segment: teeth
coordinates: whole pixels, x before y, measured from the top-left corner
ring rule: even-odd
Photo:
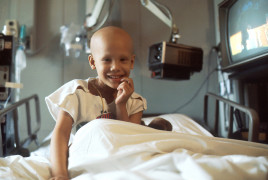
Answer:
[[[120,78],[120,76],[108,76],[111,78],[115,79]]]

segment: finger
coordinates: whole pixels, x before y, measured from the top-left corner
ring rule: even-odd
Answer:
[[[130,83],[129,83],[125,81],[121,83],[120,83],[117,89],[117,90],[121,89],[128,92],[128,91],[132,91],[133,89],[133,88]]]
[[[118,88],[117,89],[120,94],[123,93],[128,93],[126,92],[130,91],[131,88],[129,86],[126,82],[122,83],[118,86]]]
[[[127,83],[129,82],[123,81],[125,82],[121,82],[117,88],[117,90],[122,89],[122,90],[126,90],[131,88],[129,84]]]
[[[126,82],[128,84],[132,87],[133,87],[133,80],[130,78],[125,78],[121,79],[122,82]]]

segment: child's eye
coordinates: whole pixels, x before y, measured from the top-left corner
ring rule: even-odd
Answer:
[[[110,58],[105,58],[101,61],[108,62],[112,61],[111,60]]]
[[[125,58],[121,58],[120,61],[127,61],[129,59]]]

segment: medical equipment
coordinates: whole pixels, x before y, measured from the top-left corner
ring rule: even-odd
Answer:
[[[15,43],[14,36],[9,36],[11,35],[6,36],[2,34],[0,34],[0,101],[6,101],[9,95],[10,91],[9,89],[5,88],[5,83],[7,82],[14,81],[14,75],[15,71],[14,67],[15,47]]]
[[[14,36],[10,35],[5,36],[4,34],[0,34],[0,110],[5,108],[5,107],[9,102],[13,101],[13,98],[11,98],[11,90],[8,88],[6,88],[6,83],[12,81],[14,81],[14,75],[15,71],[14,67],[15,45],[15,40]],[[2,144],[1,142],[1,146],[3,146],[4,151],[8,151],[8,146],[10,146],[14,141],[14,129],[9,127],[13,126],[13,115],[11,114],[6,114],[6,115],[0,118],[1,138],[2,136],[6,143]]]
[[[26,60],[25,56],[24,51],[20,45],[17,49],[17,38],[13,32],[12,35],[8,35],[0,34],[0,111],[6,108],[10,104],[14,103],[14,102],[19,100],[19,94],[17,90],[23,86],[20,83],[20,72],[26,65]],[[14,148],[19,146],[15,145],[16,137],[16,129],[13,127],[16,123],[16,118],[13,113],[8,113],[0,117],[1,136],[4,143],[1,143],[2,148],[0,148],[2,150],[3,148],[3,154],[7,154]],[[8,21],[11,22],[16,22],[14,21]],[[16,31],[16,28],[13,29]]]

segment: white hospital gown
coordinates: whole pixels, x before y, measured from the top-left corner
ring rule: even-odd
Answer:
[[[88,87],[88,82],[91,78],[85,80],[79,79],[75,79],[65,84],[58,89],[54,92],[45,98],[46,103],[48,107],[49,111],[54,119],[55,121],[59,112],[62,109],[70,114],[74,121],[74,126],[82,122],[88,122],[95,119],[101,115],[102,109],[102,101],[100,96],[96,96],[90,93]],[[131,96],[127,102],[126,108],[129,116],[136,113],[147,109],[146,99],[134,92]],[[103,97],[104,106],[104,110],[109,112],[113,111],[112,109],[113,105],[108,105]]]

